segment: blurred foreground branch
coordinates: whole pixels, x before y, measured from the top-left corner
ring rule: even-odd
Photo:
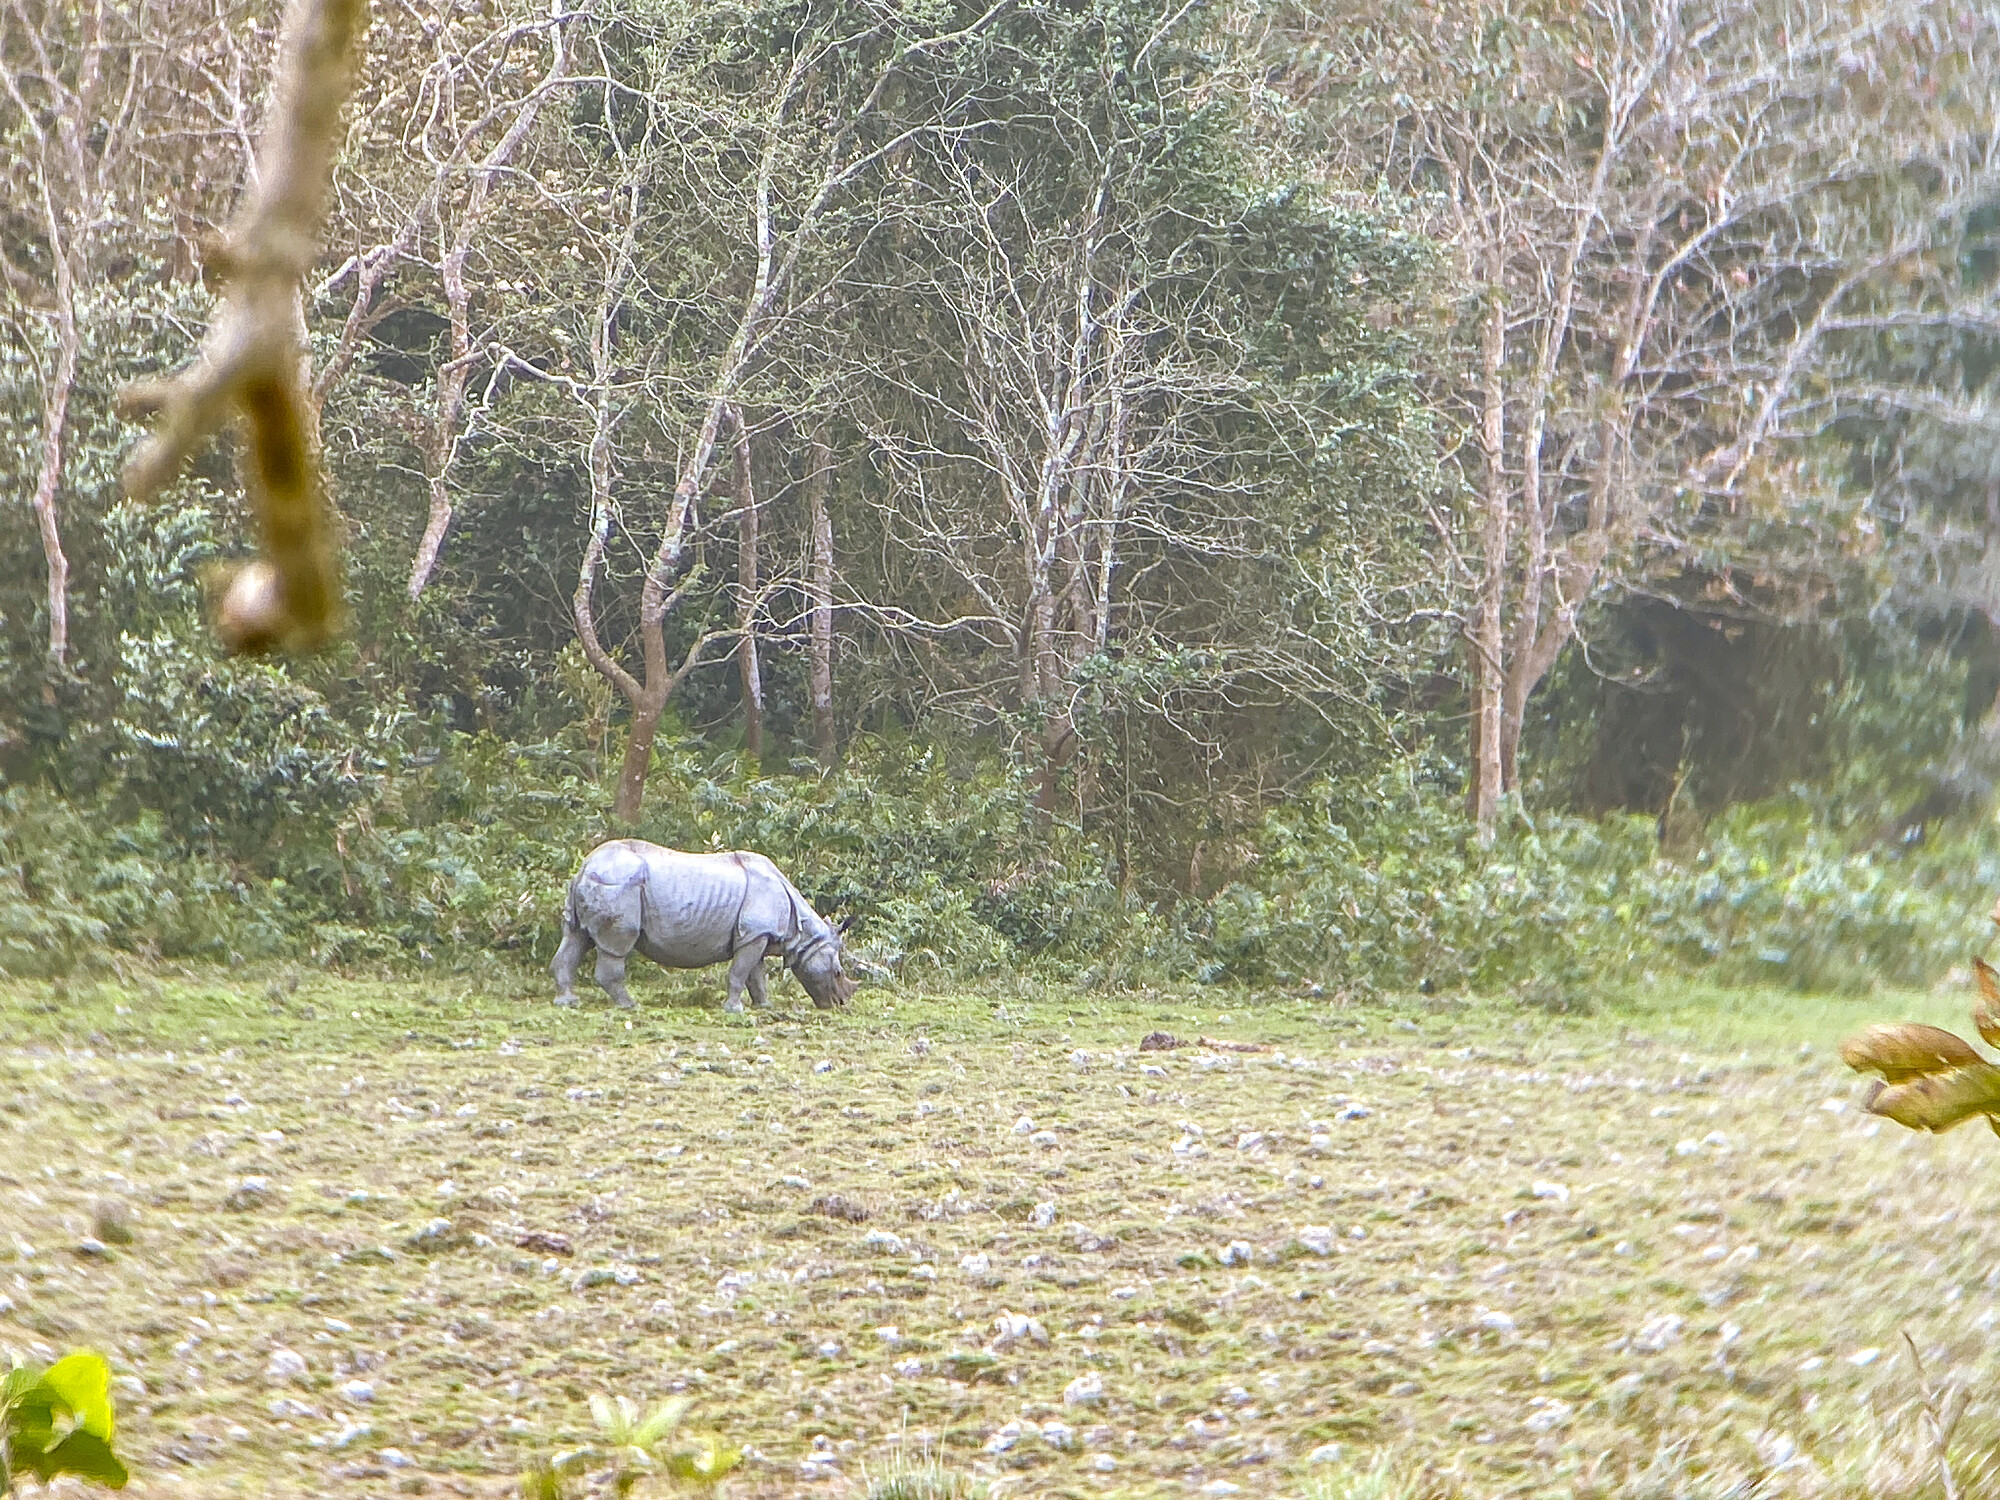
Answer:
[[[234,413],[248,428],[248,480],[259,523],[261,555],[229,580],[218,612],[217,629],[231,649],[249,652],[311,648],[332,637],[341,622],[341,591],[319,464],[316,414],[307,378],[301,281],[318,251],[331,163],[340,145],[340,115],[352,84],[355,47],[366,17],[366,0],[290,0],[270,113],[249,191],[207,265],[223,286],[223,300],[196,360],[169,379],[128,387],[121,399],[127,415],[158,415],[157,425],[128,461],[124,483],[134,497],[151,497],[173,481],[196,450]]]
[[[1871,1025],[1841,1044],[1841,1057],[1851,1068],[1880,1075],[1869,1091],[1864,1108],[1908,1128],[1940,1133],[1982,1115],[2000,1135],[2000,1067],[1986,1061],[1969,1043],[1953,1033],[1920,1022]],[[1987,1044],[2000,1047],[2000,973],[1982,959],[1974,959],[1980,998],[1972,1011],[1975,1028]],[[1991,920],[2000,927],[2000,904],[1996,904]]]

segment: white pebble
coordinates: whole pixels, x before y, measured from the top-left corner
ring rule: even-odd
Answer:
[[[1027,1136],[1033,1133],[1035,1129],[1034,1121],[1027,1115],[1019,1116],[1013,1126],[1013,1134]]]
[[[1101,1375],[1093,1370],[1075,1378],[1065,1386],[1062,1395],[1063,1403],[1067,1406],[1088,1406],[1100,1402],[1104,1396],[1104,1385]]]
[[[1056,1222],[1057,1210],[1053,1201],[1046,1201],[1036,1205],[1032,1211],[1031,1222],[1036,1228],[1049,1228]]]
[[[989,1255],[984,1252],[973,1252],[961,1258],[958,1264],[961,1269],[973,1275],[983,1275],[991,1270],[991,1261]]]
[[[816,1074],[830,1073],[835,1068],[832,1060],[821,1059],[813,1064],[812,1071]]]
[[[1548,1432],[1558,1426],[1566,1424],[1573,1415],[1573,1408],[1566,1402],[1538,1397],[1536,1408],[1526,1417],[1523,1424],[1528,1431],[1539,1434]]]
[[[1678,1340],[1684,1321],[1681,1316],[1674,1314],[1657,1314],[1649,1319],[1642,1325],[1634,1339],[1634,1347],[1647,1352],[1660,1352]]]
[[[1334,1236],[1330,1226],[1306,1226],[1298,1231],[1297,1241],[1314,1255],[1326,1256],[1331,1254]]]
[[[307,1373],[307,1363],[301,1355],[287,1348],[279,1347],[272,1351],[264,1371],[266,1382],[281,1383],[295,1380]]]
[[[1569,1202],[1571,1190],[1565,1185],[1549,1181],[1538,1181],[1533,1182],[1531,1191],[1534,1198],[1555,1201],[1559,1203]]]
[[[371,1383],[354,1379],[339,1386],[340,1394],[347,1400],[358,1403],[368,1403],[374,1401],[376,1393]]]

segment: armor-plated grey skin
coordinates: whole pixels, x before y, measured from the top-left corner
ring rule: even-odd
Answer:
[[[550,969],[558,985],[557,1005],[576,1005],[575,976],[586,951],[597,950],[596,981],[622,1009],[634,1006],[625,982],[626,959],[635,950],[666,968],[690,969],[730,961],[726,1010],[740,1012],[746,987],[757,1007],[770,1004],[761,963],[768,954],[780,954],[821,1009],[846,1005],[857,985],[842,972],[840,934],[825,921],[767,857],[747,852],[692,854],[629,838],[609,842],[592,851],[571,883],[563,909],[564,936]]]

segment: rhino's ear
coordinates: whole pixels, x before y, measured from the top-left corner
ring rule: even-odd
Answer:
[[[850,913],[839,921],[835,928],[836,935],[844,936],[854,924],[858,917],[858,913]]]

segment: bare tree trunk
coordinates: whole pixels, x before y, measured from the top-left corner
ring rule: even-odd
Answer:
[[[1506,330],[1506,307],[1498,275],[1492,276],[1492,302],[1482,340],[1483,395],[1482,436],[1486,474],[1483,535],[1485,566],[1471,646],[1474,672],[1473,778],[1469,793],[1470,809],[1482,843],[1493,836],[1503,784],[1501,753],[1503,713],[1503,601],[1508,576],[1509,508],[1504,463],[1505,415],[1503,373]]]
[[[492,188],[539,117],[541,99],[552,85],[565,76],[568,62],[563,25],[550,26],[551,64],[542,84],[475,172],[456,235],[447,243],[440,265],[440,277],[446,297],[451,357],[439,370],[430,428],[423,443],[430,500],[426,523],[416,551],[407,588],[410,599],[416,601],[431,578],[454,513],[448,477],[460,438],[458,428],[471,371],[482,356],[475,350],[470,325],[470,295],[464,272],[474,237],[484,219]],[[437,203],[437,221],[442,236],[447,218],[442,194]],[[551,7],[552,18],[562,19],[559,3]]]
[[[763,703],[757,629],[759,581],[759,520],[753,482],[751,436],[740,408],[731,408],[731,420],[734,431],[734,473],[738,513],[738,654],[745,727],[745,748],[753,760],[761,761],[763,750]]]
[[[613,815],[622,823],[635,823],[640,817],[652,750],[666,703],[665,694],[644,693],[632,703],[629,734],[614,798]]]
[[[813,745],[821,766],[832,768],[836,751],[832,698],[833,644],[833,534],[827,503],[831,477],[832,458],[823,426],[813,437],[810,450],[811,469],[806,486],[812,537],[812,562],[809,585],[811,601],[809,689],[811,701]]]
[[[68,635],[67,590],[69,567],[61,537],[58,501],[63,464],[67,410],[76,379],[79,354],[79,337],[74,318],[73,289],[65,258],[58,256],[58,360],[43,402],[41,454],[33,505],[47,569],[48,661],[59,672],[67,669]]]

